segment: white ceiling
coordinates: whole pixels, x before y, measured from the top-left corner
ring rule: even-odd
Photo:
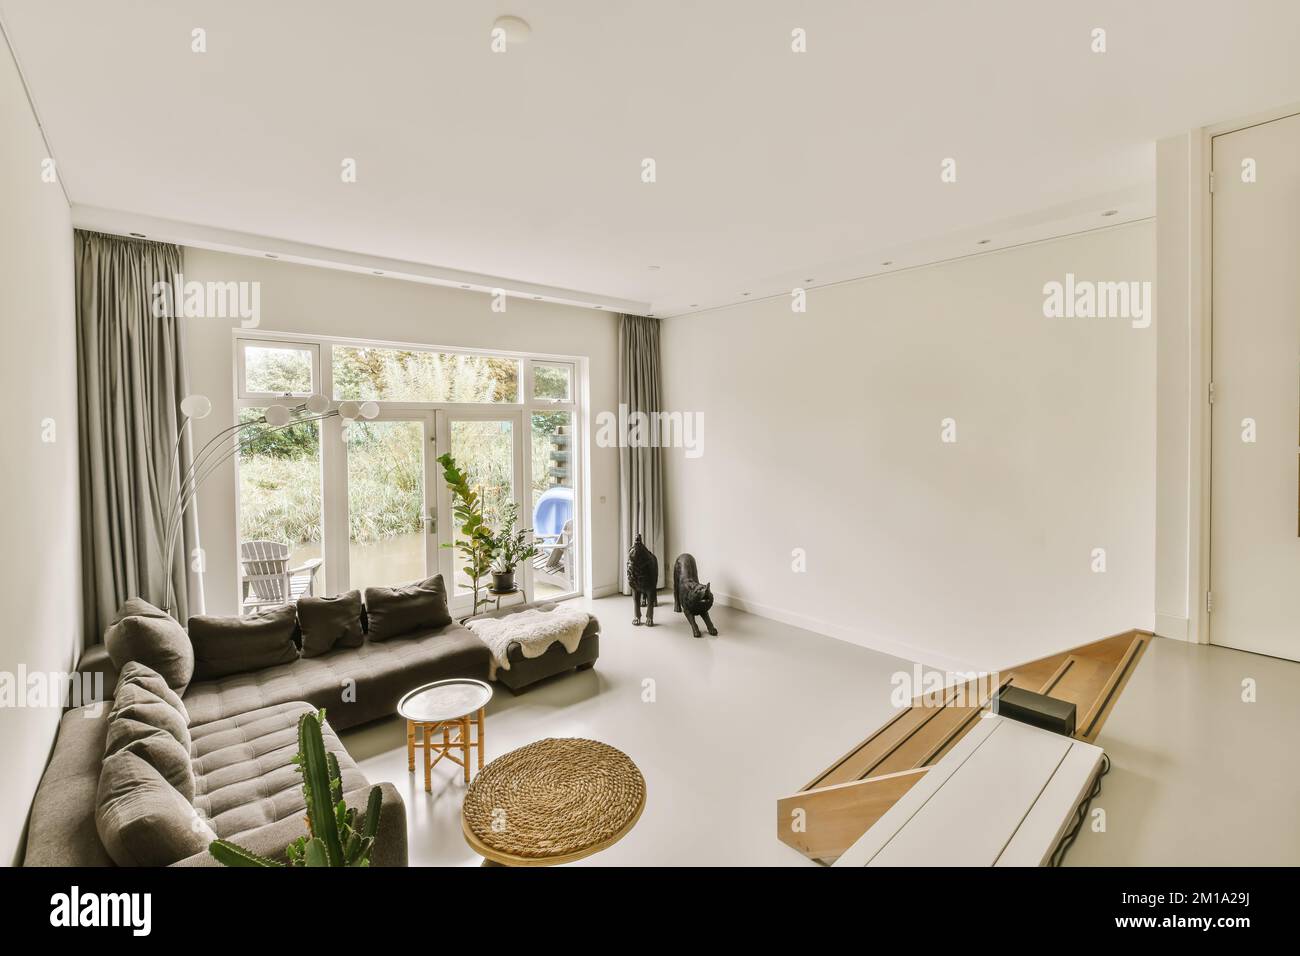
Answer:
[[[1300,100],[1300,4],[1293,0],[1116,2],[779,0],[518,0],[347,2],[340,0],[195,0],[0,0],[0,8],[73,203],[496,277],[646,305],[646,312],[673,314],[877,272],[1014,242],[1151,215],[1155,138]],[[488,49],[492,20],[507,12],[531,22],[532,40],[495,55]],[[1089,52],[1092,28],[1107,29],[1108,53]],[[940,183],[940,161],[957,159],[958,183]],[[192,28],[207,29],[207,54],[190,53]],[[342,158],[358,160],[358,183],[340,182]],[[807,30],[808,53],[790,52],[790,31]],[[657,160],[657,183],[639,179],[644,157]]]

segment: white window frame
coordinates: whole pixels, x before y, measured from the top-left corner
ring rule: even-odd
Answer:
[[[575,395],[577,391],[577,367],[575,363],[564,361],[549,361],[537,359],[529,362],[526,388],[527,394],[524,403],[546,406],[566,406],[576,404]],[[563,399],[535,398],[535,368],[536,364],[555,368],[566,367],[569,372],[569,398]]]
[[[318,390],[322,384],[320,347],[319,343],[261,338],[250,336],[245,333],[238,336],[235,343],[236,398],[255,405],[273,403],[277,399],[309,397],[313,392],[297,393],[253,391],[246,388],[246,349],[250,346],[262,348],[281,348],[292,351],[307,352],[311,355],[312,388]]]
[[[592,569],[590,564],[587,435],[591,425],[587,404],[589,368],[586,356],[444,346],[432,344],[256,330],[237,329],[232,332],[235,361],[235,414],[246,407],[263,407],[279,399],[307,397],[245,391],[243,357],[247,344],[311,350],[313,361],[313,384],[318,393],[333,398],[333,347],[384,348],[513,359],[520,363],[518,401],[482,403],[378,401],[382,417],[419,412],[436,412],[435,450],[429,461],[442,453],[444,424],[451,417],[478,414],[486,418],[500,417],[506,411],[521,427],[522,461],[517,469],[523,477],[516,487],[516,501],[531,524],[533,464],[532,457],[532,414],[565,411],[572,413],[571,475],[574,491],[573,533],[575,544],[571,591],[548,600],[592,595]],[[324,561],[317,595],[331,595],[345,591],[348,541],[347,487],[341,420],[332,417],[320,423],[322,535],[321,550]],[[533,398],[533,361],[546,365],[568,365],[571,369],[570,401]],[[234,511],[238,538],[240,480],[235,456]],[[438,546],[447,540],[452,524],[448,516],[439,521]],[[523,570],[528,597],[535,599],[533,571],[530,563]],[[434,462],[434,476],[440,492],[435,500],[442,501],[442,475]],[[236,546],[236,583],[242,571]]]

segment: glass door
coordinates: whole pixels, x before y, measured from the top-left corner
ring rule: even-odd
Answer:
[[[448,450],[483,501],[485,521],[494,528],[499,528],[507,505],[513,503],[521,508],[516,528],[529,528],[528,518],[519,495],[522,484],[522,432],[519,412],[449,412],[445,415],[446,434],[440,447]],[[458,550],[453,547],[443,549],[442,567],[445,581],[454,582],[449,589],[454,617],[473,613],[473,590],[471,577],[464,570],[466,562]],[[447,517],[446,540],[453,543],[460,537],[460,529],[454,515],[449,492],[438,470],[440,508]],[[516,586],[523,587],[526,581],[524,567],[515,570]],[[481,591],[492,583],[490,575],[479,581],[480,599],[487,596]]]
[[[435,482],[440,481],[434,446],[435,420],[434,412],[383,412],[376,420],[346,422],[343,427],[346,472],[347,538],[347,588],[393,587],[416,582],[436,574],[439,563]]]

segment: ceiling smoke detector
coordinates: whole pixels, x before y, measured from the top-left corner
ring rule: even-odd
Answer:
[[[503,30],[507,45],[527,42],[531,35],[531,27],[524,19],[511,15],[506,15],[497,18],[493,23],[493,30]]]

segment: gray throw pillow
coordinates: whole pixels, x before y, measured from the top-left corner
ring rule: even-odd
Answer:
[[[359,648],[363,642],[362,615],[362,599],[360,590],[354,590],[334,597],[302,597],[297,603],[297,615],[302,638],[302,656],[307,657],[319,656],[335,648]]]
[[[441,628],[452,623],[448,610],[446,590],[441,574],[421,582],[398,588],[367,588],[364,593],[370,640],[381,642],[401,635]]]
[[[139,598],[131,598],[124,604],[104,635],[105,647],[114,665],[119,671],[132,661],[138,661],[158,673],[172,690],[182,695],[192,678],[194,670],[194,654],[190,641],[181,625],[164,612]]]
[[[166,866],[206,850],[216,835],[208,823],[183,796],[143,759],[129,751],[121,751],[104,759],[96,796],[95,827],[107,853],[118,866]]]
[[[285,605],[258,614],[240,617],[195,616],[189,620],[189,635],[195,653],[195,680],[210,680],[235,674],[255,671],[297,660],[298,651],[293,639],[297,626],[295,605]]]
[[[131,684],[120,687],[109,712],[110,723],[118,718],[128,718],[169,733],[188,753],[191,744],[188,722],[171,704],[147,689],[138,685]]]
[[[190,752],[167,731],[120,714],[108,721],[105,750],[105,757],[124,751],[133,753],[146,762],[192,803],[195,795],[195,780]]]
[[[188,725],[189,719],[187,710],[180,696],[170,688],[161,676],[145,665],[137,661],[132,661],[123,668],[119,676],[117,687],[121,689],[133,685],[142,687],[159,697],[176,709]]]

